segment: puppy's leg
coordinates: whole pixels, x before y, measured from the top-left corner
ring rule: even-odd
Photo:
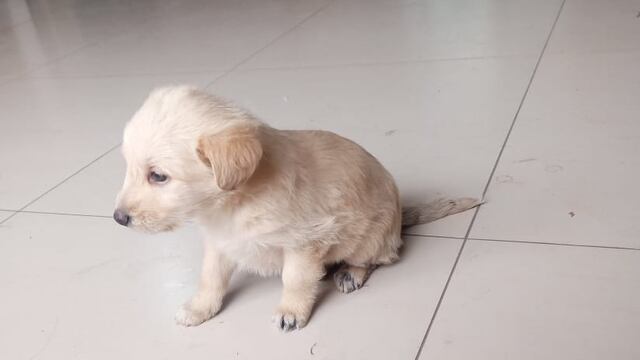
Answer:
[[[283,331],[288,331],[301,328],[305,326],[313,308],[320,284],[320,280],[324,274],[324,265],[319,256],[311,251],[305,250],[289,250],[285,252],[282,276],[283,286],[283,290],[281,302],[274,316],[273,320],[277,328]]]
[[[338,290],[344,293],[349,293],[361,288],[364,284],[373,270],[377,267],[372,265],[363,267],[345,264],[334,273],[334,281]]]
[[[186,326],[193,326],[198,325],[214,316],[220,310],[234,266],[232,262],[213,245],[206,241],[204,242],[204,254],[199,287],[197,293],[187,302],[180,308],[175,317],[177,323]]]

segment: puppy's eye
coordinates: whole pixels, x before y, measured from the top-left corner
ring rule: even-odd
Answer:
[[[150,183],[160,184],[164,183],[168,181],[168,176],[164,174],[162,174],[152,170],[149,174],[148,179]]]

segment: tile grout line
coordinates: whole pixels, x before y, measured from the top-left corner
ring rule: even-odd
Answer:
[[[523,57],[531,57],[536,55],[534,54],[524,53],[520,54],[490,55],[484,56],[469,56],[453,57],[427,58],[408,60],[382,61],[362,62],[349,62],[321,65],[294,65],[272,66],[261,66],[243,68],[242,71],[259,71],[274,70],[278,71],[299,70],[330,69],[356,67],[372,67],[379,66],[402,65],[420,64],[441,62],[460,61],[467,61],[493,59],[505,59]]]
[[[224,72],[224,69],[209,69],[207,70],[179,71],[156,72],[148,73],[140,72],[142,73],[122,73],[100,74],[71,74],[49,75],[28,75],[24,78],[31,80],[48,80],[55,79],[53,80],[61,79],[65,80],[70,79],[90,79],[135,78],[156,77],[170,75],[189,75],[212,74]]]
[[[463,251],[468,240],[468,236],[471,230],[471,226],[473,223],[479,211],[480,206],[475,209],[473,216],[464,238],[461,244],[448,276],[433,313],[430,319],[428,326],[422,339],[414,360],[419,360],[421,354],[438,312],[440,308],[451,281],[460,259]]]
[[[253,52],[223,73],[207,84],[203,88],[207,89],[212,85],[221,79],[229,75],[263,51],[285,36],[301,26],[309,20],[314,17],[319,13],[323,11],[333,4],[335,0],[330,0],[325,4],[308,15],[296,23],[291,27],[275,37],[264,45]]]
[[[418,237],[435,238],[444,238],[451,239],[464,240],[464,237],[458,236],[437,235],[431,234],[419,234],[405,233],[401,233],[401,236],[414,236]]]
[[[257,71],[288,71],[311,70],[375,67],[405,65],[417,65],[441,62],[459,61],[459,62],[479,60],[496,59],[494,60],[529,57],[534,54],[522,54],[512,54],[489,56],[475,56],[461,57],[439,58],[429,58],[410,60],[386,61],[381,61],[354,63],[339,63],[327,65],[299,65],[285,66],[263,67],[249,67],[241,69],[242,72]],[[146,73],[123,73],[101,74],[78,74],[42,75],[26,73],[22,74],[23,77],[17,79],[41,80],[62,79],[89,79],[150,77],[164,75],[184,75],[203,74],[222,73],[204,87],[210,86],[228,73],[238,71],[238,66],[234,66],[231,70],[217,68],[188,71],[177,71]],[[240,66],[247,61],[243,61]]]
[[[440,58],[429,58],[410,60],[383,61],[344,63],[339,63],[327,65],[300,65],[264,67],[248,67],[240,70],[244,72],[251,71],[287,71],[310,70],[337,69],[356,67],[369,67],[384,66],[407,65],[416,65],[442,62],[459,61],[461,62],[468,61],[494,59],[498,60],[505,59],[530,57],[534,54],[524,54],[512,54],[488,56],[475,56]],[[177,71],[146,73],[118,73],[94,75],[86,74],[75,75],[71,74],[49,75],[42,75],[24,74],[23,76],[31,80],[48,79],[79,79],[112,78],[149,77],[163,75],[183,75],[200,74],[223,73],[206,85],[207,87],[214,83],[218,78],[222,78],[226,73],[235,71],[244,63],[249,60],[244,59],[238,66],[234,66],[231,70],[217,68],[187,71]],[[258,53],[250,55],[254,57]]]
[[[90,214],[72,213],[58,212],[44,211],[40,211],[22,210],[24,211],[19,211],[20,213],[27,214],[49,215],[60,216],[82,217],[101,218],[112,219],[112,216],[102,215]]]
[[[19,80],[30,79],[35,78],[30,75],[33,73],[46,68],[67,58],[74,55],[83,50],[99,44],[101,40],[90,42],[79,46],[49,60],[42,63],[35,64],[31,67],[23,71],[18,73],[12,80]]]
[[[110,148],[106,151],[93,160],[83,166],[59,182],[55,185],[44,192],[17,210],[12,214],[6,218],[0,221],[0,225],[6,222],[18,214],[25,211],[23,210],[51,192],[87,168],[107,155],[117,148],[122,144],[118,142],[118,144]]]
[[[467,239],[472,241],[487,242],[498,242],[520,244],[527,244],[538,245],[553,246],[570,247],[585,248],[604,249],[615,250],[636,251],[640,251],[640,248],[617,246],[596,245],[584,244],[558,243],[548,242],[532,241],[505,239],[476,238],[475,238],[471,237]]]
[[[519,244],[543,245],[567,247],[592,248],[601,249],[619,250],[640,251],[640,248],[632,247],[617,246],[597,245],[583,244],[561,243],[547,242],[533,241],[510,239],[500,239],[484,238],[468,237],[467,240],[483,242],[499,242]],[[411,234],[403,233],[402,236],[410,236],[430,238],[440,238],[464,240],[464,237],[452,236],[434,235],[424,234]]]
[[[542,49],[533,70],[528,83],[506,135],[488,178],[482,193],[482,199],[484,199],[489,188],[498,165],[504,151],[521,110],[526,99],[538,69],[562,12],[566,0],[563,0],[560,6]],[[462,254],[468,241],[471,231],[481,207],[480,205],[475,210],[462,243],[453,264],[440,296],[433,314],[431,318],[414,359],[419,360],[426,342],[436,318],[454,274]]]

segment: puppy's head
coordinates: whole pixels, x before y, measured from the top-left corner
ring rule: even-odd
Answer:
[[[199,90],[185,87],[156,89],[125,128],[122,150],[127,164],[127,169],[123,187],[117,197],[114,218],[119,224],[148,232],[156,232],[172,230],[188,219],[197,215],[204,210],[213,207],[247,181],[255,171],[262,157],[262,147],[258,135],[259,123],[246,114]]]

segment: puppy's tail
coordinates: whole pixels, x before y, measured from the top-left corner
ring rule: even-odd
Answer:
[[[444,217],[465,211],[481,205],[483,202],[474,198],[469,198],[447,199],[442,198],[422,205],[407,207],[403,207],[402,212],[402,225],[403,227],[427,223],[437,220]]]

